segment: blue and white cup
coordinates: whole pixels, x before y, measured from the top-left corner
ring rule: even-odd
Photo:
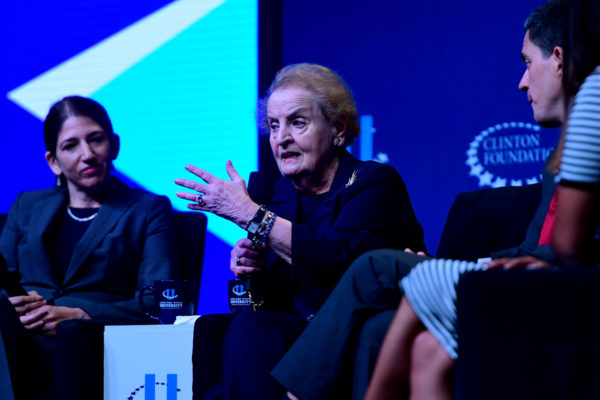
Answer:
[[[156,321],[158,321],[162,324],[172,324],[178,315],[194,315],[197,296],[197,282],[193,280],[156,280],[152,286],[150,285],[145,286],[140,293],[140,306],[147,316]],[[147,310],[143,302],[143,297],[146,291],[154,292],[154,311],[156,315]]]

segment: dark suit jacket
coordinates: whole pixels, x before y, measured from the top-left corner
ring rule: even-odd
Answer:
[[[0,237],[0,251],[7,261],[9,269],[18,272],[21,284],[27,290],[37,290],[45,299],[53,299],[55,305],[82,308],[93,318],[119,323],[149,321],[140,309],[136,294],[145,284],[151,284],[158,279],[171,279],[179,274],[176,247],[174,241],[176,235],[170,203],[167,199],[136,189],[131,189],[118,179],[111,178],[107,200],[100,207],[98,214],[74,249],[73,255],[63,280],[59,281],[46,253],[47,233],[54,218],[67,206],[68,194],[66,187],[27,192],[22,192],[12,204],[6,224]],[[151,298],[145,298],[145,302],[152,304]]]
[[[541,231],[553,196],[556,189],[556,185],[555,181],[556,175],[547,170],[548,161],[553,157],[553,153],[548,156],[543,172],[542,189],[540,203],[528,227],[525,238],[519,247],[498,251],[492,254],[492,258],[510,257],[531,256],[555,265],[559,264],[559,261],[556,257],[550,245],[546,245],[538,246]]]
[[[424,250],[423,231],[415,216],[404,184],[400,176],[393,167],[374,162],[363,162],[344,152],[329,193],[312,216],[304,223],[296,223],[300,206],[300,195],[288,179],[282,178],[276,183],[274,197],[268,208],[280,216],[292,221],[292,262],[291,266],[271,252],[267,261],[266,284],[269,293],[267,299],[270,309],[307,315],[314,314],[325,300],[345,271],[355,258],[367,251],[379,248],[386,248]],[[353,172],[357,178],[349,185]]]

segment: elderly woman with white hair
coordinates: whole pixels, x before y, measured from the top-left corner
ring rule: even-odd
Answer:
[[[362,253],[377,248],[387,248],[424,250],[423,232],[413,212],[404,183],[394,168],[371,161],[363,162],[351,156],[345,148],[361,131],[352,94],[341,78],[328,68],[313,64],[289,65],[278,72],[259,108],[261,127],[269,135],[271,147],[282,177],[275,183],[273,200],[268,206],[256,204],[249,196],[244,181],[228,161],[227,172],[231,180],[222,180],[195,166],[186,166],[187,170],[201,178],[203,183],[182,179],[175,182],[194,192],[178,192],[179,197],[190,200],[189,209],[211,212],[230,220],[250,233],[248,238],[240,239],[231,252],[230,268],[237,277],[252,276],[253,298],[259,311],[230,315],[203,316],[197,321],[194,349],[194,398],[208,398],[225,392],[225,398],[281,398],[286,391],[268,373],[318,310],[352,261]],[[220,386],[207,389],[221,380]]]

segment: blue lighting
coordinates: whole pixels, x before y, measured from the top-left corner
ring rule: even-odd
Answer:
[[[115,163],[117,169],[152,192],[167,195],[177,209],[186,209],[187,202],[177,198],[174,193],[181,188],[172,182],[177,177],[200,180],[184,170],[184,164],[193,164],[225,179],[225,162],[230,159],[242,177],[257,169],[258,161],[255,116],[257,93],[257,9],[255,0],[229,0],[95,93],[93,97],[105,104],[121,136],[122,151]],[[231,245],[243,235],[243,231],[231,223],[209,213],[208,230]]]
[[[227,180],[224,163],[231,159],[239,174],[246,179],[258,166],[258,137],[255,120],[258,91],[258,0],[137,0],[126,2],[115,0],[87,0],[83,2],[68,0],[36,1],[8,2],[0,16],[7,40],[0,42],[0,50],[5,56],[4,77],[0,84],[0,114],[3,118],[4,143],[0,166],[6,173],[3,177],[3,195],[0,199],[0,212],[6,213],[19,191],[48,188],[54,184],[54,177],[45,163],[42,135],[42,121],[52,103],[65,96],[75,94],[92,97],[105,106],[121,139],[121,151],[115,165],[118,172],[129,182],[170,198],[175,209],[186,210],[186,203],[174,195],[181,188],[172,182],[177,177],[200,180],[184,170],[185,164],[193,164]],[[227,268],[231,246],[246,233],[230,222],[208,214],[208,231],[199,310],[204,313],[214,310],[216,304],[227,307],[227,279],[232,275]]]

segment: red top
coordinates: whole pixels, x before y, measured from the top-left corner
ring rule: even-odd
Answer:
[[[547,244],[550,245],[552,241],[552,232],[554,227],[556,214],[557,204],[557,191],[555,191],[552,199],[543,225],[540,234],[538,245],[539,246]]]

